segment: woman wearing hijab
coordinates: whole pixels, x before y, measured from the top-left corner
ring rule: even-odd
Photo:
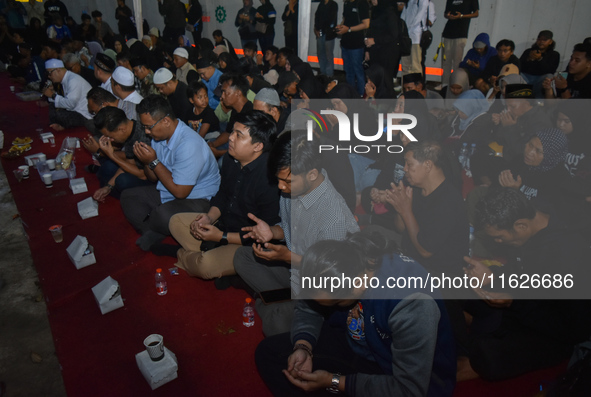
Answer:
[[[449,86],[446,86],[441,92],[441,96],[446,99],[446,109],[452,109],[454,103],[458,96],[470,89],[468,73],[464,69],[458,68],[453,71],[450,77],[450,81]]]
[[[489,117],[485,117],[490,105],[480,90],[472,89],[461,94],[454,103],[454,108],[458,113],[452,124],[453,133],[447,139],[448,143],[453,143],[455,150],[461,143],[475,144],[479,147],[487,145],[491,137],[490,133],[492,129],[492,125]]]
[[[554,210],[559,210],[576,202],[583,203],[583,196],[575,197],[576,186],[564,165],[568,151],[568,141],[566,136],[561,130],[554,128],[539,130],[526,144],[522,160],[508,169],[501,172],[498,179],[500,185],[517,189],[524,193],[529,200],[535,200],[544,205],[551,205]]]

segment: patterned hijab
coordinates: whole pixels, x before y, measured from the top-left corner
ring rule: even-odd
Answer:
[[[528,170],[535,172],[547,172],[564,163],[568,152],[568,142],[565,134],[560,130],[556,128],[549,128],[536,132],[535,136],[539,138],[542,144],[543,150],[543,159],[540,165],[534,167],[532,166],[528,166]]]

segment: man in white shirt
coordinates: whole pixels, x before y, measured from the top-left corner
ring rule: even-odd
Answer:
[[[137,105],[144,99],[135,89],[134,75],[132,71],[122,66],[118,66],[113,73],[111,77],[111,85],[113,94],[124,101],[133,103]]]
[[[116,62],[104,53],[100,53],[96,55],[94,62],[95,67],[94,70],[95,77],[101,82],[101,88],[102,88],[112,93],[111,76],[116,66]]]
[[[65,69],[63,62],[57,59],[50,59],[45,62],[45,67],[47,71],[48,77],[53,83],[61,83],[64,92],[63,96],[56,94],[52,85],[46,88],[43,93],[48,99],[50,103],[49,113],[50,121],[50,127],[58,131],[68,128],[79,126],[85,126],[92,117],[88,111],[86,95],[92,87],[85,79],[78,75]]]
[[[421,62],[421,52],[420,43],[423,30],[423,26],[427,18],[429,9],[429,0],[409,0],[402,12],[401,18],[406,22],[410,38],[412,40],[411,55],[402,57],[401,60],[402,70],[403,76],[410,73],[422,73]]]

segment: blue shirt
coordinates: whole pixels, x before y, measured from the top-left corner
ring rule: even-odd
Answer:
[[[172,136],[168,142],[166,140],[158,141],[152,140],[152,146],[155,150],[159,160],[172,174],[174,183],[178,185],[195,185],[186,199],[209,199],[217,193],[221,180],[218,166],[213,154],[204,140],[182,121],[178,119],[178,124]],[[157,188],[160,192],[161,202],[165,203],[175,199],[171,192],[158,180]]]
[[[209,106],[215,110],[220,102],[220,98],[214,94],[214,92],[218,85],[220,77],[223,73],[219,70],[215,68],[215,71],[211,78],[207,81],[203,78],[202,81],[206,86],[208,90]]]

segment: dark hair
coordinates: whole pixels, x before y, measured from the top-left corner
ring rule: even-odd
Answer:
[[[149,64],[146,58],[142,56],[143,57],[134,57],[131,59],[130,60],[130,64],[132,68],[137,67],[145,67],[146,69],[150,69]]]
[[[212,36],[216,36],[223,37],[222,31],[219,29],[217,29],[213,31]]]
[[[243,47],[244,50],[250,50],[255,52],[256,54],[257,48],[256,42],[252,41],[248,41],[250,42],[245,43]]]
[[[429,160],[438,168],[442,168],[443,153],[443,149],[440,143],[436,141],[430,140],[423,140],[416,142],[411,142],[406,146],[406,151],[413,151],[413,156],[419,163],[423,163]]]
[[[227,82],[228,82],[230,87],[237,89],[242,93],[245,98],[250,88],[249,82],[244,75],[226,73],[220,76],[219,82],[220,86]]]
[[[268,165],[270,174],[274,175],[279,171],[288,168],[293,175],[299,175],[306,174],[313,169],[322,170],[321,159],[317,151],[318,147],[314,140],[307,141],[307,131],[284,131],[278,136],[271,149],[268,161]]]
[[[237,116],[235,121],[244,125],[248,128],[252,143],[263,143],[264,147],[263,151],[269,150],[270,143],[270,139],[276,132],[276,124],[270,116],[263,112],[254,110],[251,114],[240,114]]]
[[[152,94],[145,98],[137,105],[136,109],[138,117],[142,114],[148,114],[154,119],[160,119],[168,115],[172,120],[176,120],[176,117],[170,104],[167,98],[162,97],[164,96]]]
[[[86,13],[82,13],[81,18],[82,21],[87,20],[91,20],[91,17]]]
[[[573,51],[574,52],[581,52],[585,53],[585,56],[588,61],[591,61],[591,44],[579,43],[574,46]]]
[[[103,108],[98,112],[94,118],[94,124],[97,131],[101,131],[102,129],[106,129],[107,131],[112,132],[116,130],[120,125],[128,120],[124,111],[116,107],[107,106]]]
[[[481,229],[487,226],[491,226],[501,230],[512,230],[516,221],[520,219],[533,219],[536,214],[536,210],[534,206],[522,192],[512,188],[505,187],[490,190],[488,194],[479,201],[476,206],[475,218],[475,225],[477,229]]]
[[[506,39],[502,39],[497,43],[496,48],[498,51],[501,46],[507,46],[511,48],[511,52],[515,50],[515,43],[511,40]]]
[[[116,55],[116,61],[130,61],[132,57],[131,53],[127,51],[122,51]]]
[[[202,81],[194,80],[188,84],[188,86],[186,91],[188,99],[192,99],[194,95],[196,95],[200,90],[204,89],[206,91],[206,95],[208,91],[206,86]]]
[[[43,46],[50,48],[50,49],[55,51],[59,54],[61,51],[61,45],[58,43],[51,41],[48,40],[48,41],[43,44]]]
[[[95,87],[88,91],[87,96],[87,100],[91,100],[97,104],[112,103],[118,99],[110,92],[106,90],[101,87]]]
[[[93,18],[100,17],[102,17],[103,14],[98,10],[93,10],[91,14]]]
[[[279,49],[277,53],[278,56],[282,54],[287,58],[290,58],[288,57],[294,54],[294,53],[292,49],[288,47],[284,47],[280,49]]]
[[[277,55],[279,51],[278,47],[274,46],[270,46],[266,48],[266,51],[270,51],[274,54]]]
[[[424,86],[424,79],[421,73],[409,73],[411,74],[404,75],[402,78],[403,84],[412,83],[416,84],[420,84]]]
[[[322,277],[335,277],[339,278],[348,277],[352,279],[369,270],[374,270],[379,266],[384,255],[395,250],[395,246],[378,233],[357,232],[348,235],[346,239],[341,241],[331,240],[318,241],[305,251],[301,264],[301,277],[317,278]],[[337,291],[331,291],[332,285],[327,282],[318,289],[336,294],[333,298],[345,298],[350,291],[354,288],[353,283],[344,283]]]

